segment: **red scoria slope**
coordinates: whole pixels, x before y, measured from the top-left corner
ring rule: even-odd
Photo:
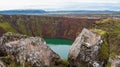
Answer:
[[[100,19],[96,19],[82,18],[75,18],[59,17],[55,17],[45,16],[41,16],[25,15],[3,15],[2,19],[4,20],[2,21],[8,21],[6,22],[10,23],[10,25],[20,33],[29,35],[34,36],[40,36],[44,38],[64,38],[74,40],[79,33],[80,33],[83,28],[92,28],[92,27],[95,22],[96,21]]]

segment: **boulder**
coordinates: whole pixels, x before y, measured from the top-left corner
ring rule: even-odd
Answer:
[[[1,45],[0,50],[0,56],[5,55],[6,55],[7,51],[6,53],[5,46],[6,48],[5,43],[8,43],[12,41],[15,41],[26,38],[29,36],[18,34],[16,34],[14,33],[9,32],[4,34],[0,37],[0,47]]]
[[[25,64],[28,64],[34,67],[49,67],[59,64],[61,59],[60,59],[59,55],[58,55],[54,52],[47,46],[45,41],[42,38],[38,37],[28,37],[24,35],[9,33],[4,34],[1,38],[0,36],[0,45],[2,49],[0,49],[0,52],[5,54],[6,55],[10,57],[18,62],[19,62],[25,66]]]
[[[100,51],[101,47],[101,46],[103,43],[102,36],[92,32],[84,28],[77,38],[76,39],[70,49],[69,53],[68,60],[70,64],[70,67],[103,67],[104,61],[102,60],[101,59],[99,56]]]
[[[112,59],[110,57],[109,62],[111,63],[111,67],[120,67],[120,56],[116,56],[116,57]]]
[[[0,67],[6,67],[5,63],[0,60]]]

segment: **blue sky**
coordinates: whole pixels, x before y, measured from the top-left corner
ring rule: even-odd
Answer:
[[[0,10],[9,10],[13,9],[11,10],[16,9],[40,9],[52,11],[55,10],[53,11],[60,10],[120,10],[120,0],[1,0],[0,3]]]

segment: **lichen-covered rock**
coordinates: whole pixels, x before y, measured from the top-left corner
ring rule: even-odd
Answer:
[[[24,65],[27,64],[28,64],[35,67],[50,67],[58,64],[60,60],[60,57],[54,52],[46,45],[46,41],[45,43],[40,37],[27,37],[23,35],[17,34],[8,33],[4,34],[1,38],[0,36],[0,45],[2,49],[2,50],[0,49],[0,52],[4,53],[9,56],[13,59],[17,61],[18,62],[19,62]]]
[[[120,67],[120,56],[117,56],[113,59],[110,58],[109,61],[111,63],[111,67]]]
[[[99,54],[101,47],[101,46],[103,42],[101,35],[96,35],[98,34],[93,33],[90,31],[86,29],[83,29],[81,33],[76,39],[72,46],[71,46],[68,59],[70,63],[70,66],[73,67],[103,67],[104,61],[100,59]]]
[[[5,63],[0,60],[0,67],[6,67]]]
[[[17,34],[9,32],[4,34],[2,34],[4,35],[0,37],[0,56],[5,55],[6,55],[5,48],[4,50],[5,45],[4,44],[12,41],[16,41],[20,39],[27,38],[27,36],[25,35]]]
[[[0,47],[1,45],[0,50],[0,56],[6,54],[7,52],[5,50],[5,43],[11,42],[12,41],[16,41],[20,39],[27,38],[27,36],[25,35],[17,34],[9,32],[4,34],[2,34],[4,35],[0,37]]]

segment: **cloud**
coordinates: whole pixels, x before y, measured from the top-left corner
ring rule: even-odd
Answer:
[[[92,10],[99,9],[97,10],[102,9],[106,10],[108,9],[119,10],[120,8],[118,7],[120,7],[119,3],[120,5],[120,0],[0,0],[0,10],[4,10],[15,9],[37,9],[52,10],[82,10],[86,9],[87,11],[87,9],[91,10],[94,9]]]

